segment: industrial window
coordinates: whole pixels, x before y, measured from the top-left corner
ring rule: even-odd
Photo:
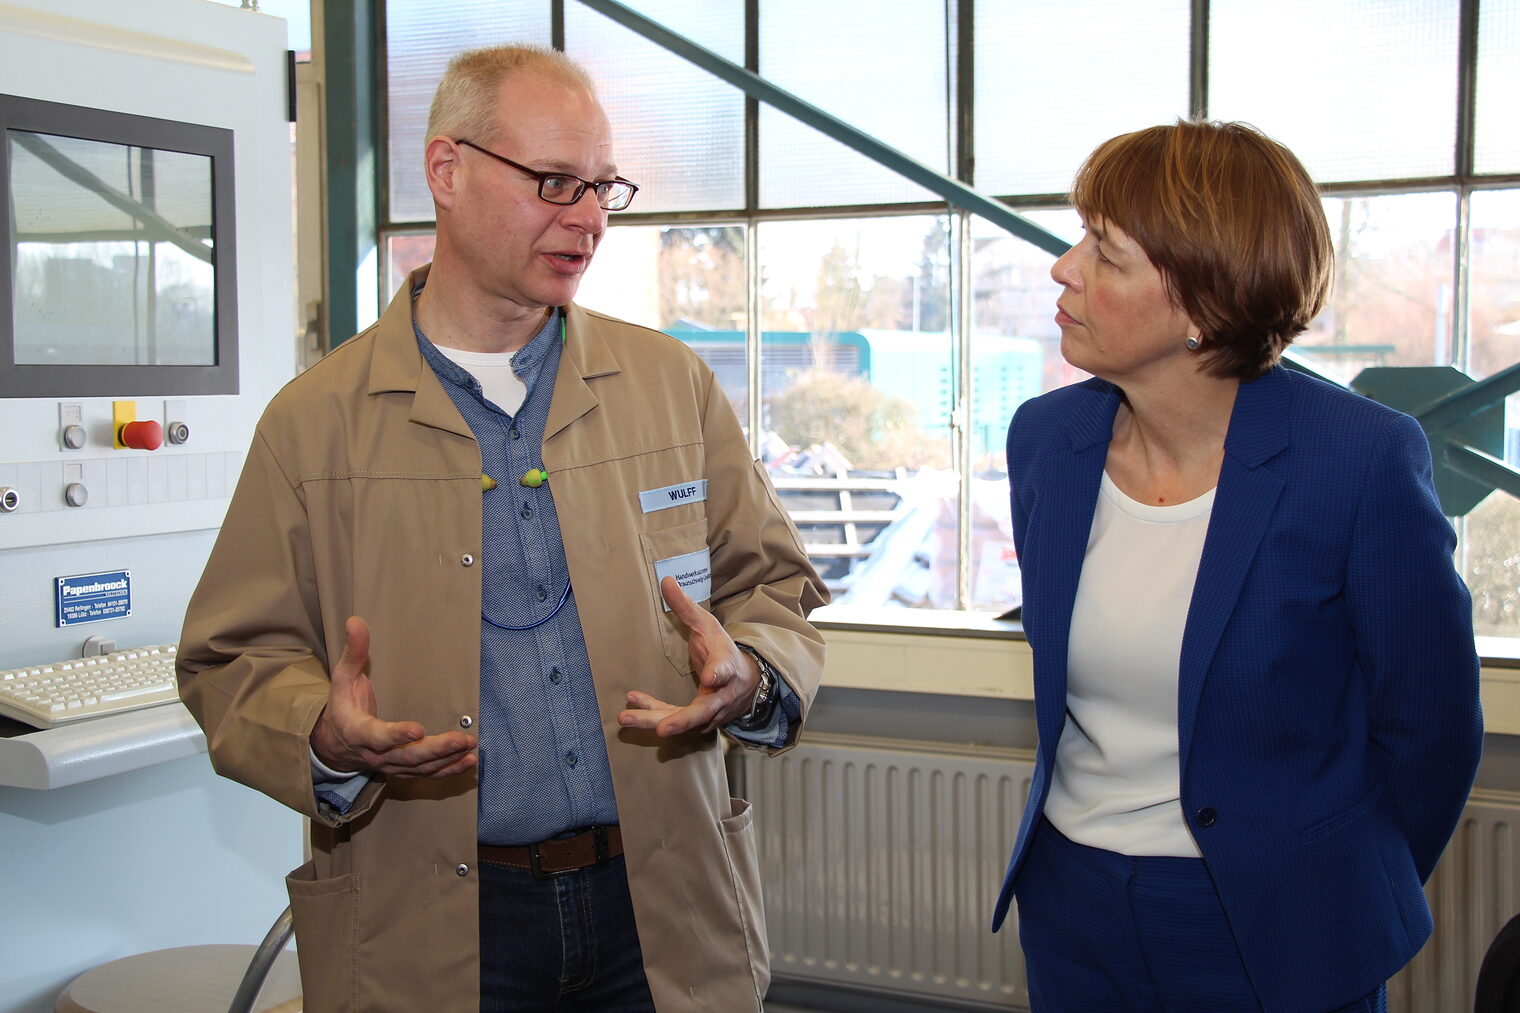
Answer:
[[[1050,254],[936,200],[920,187],[687,63],[575,0],[386,1],[388,161],[384,169],[382,298],[431,253],[431,207],[419,173],[426,102],[448,57],[462,45],[514,39],[559,45],[591,70],[617,133],[619,170],[643,186],[632,212],[615,217],[579,301],[674,334],[707,359],[840,601],[873,609],[925,608],[1000,611],[1018,602],[1017,564],[1009,536],[1002,441],[1009,415],[1024,398],[1080,378],[1059,356]],[[1509,99],[1520,87],[1520,0],[1289,0],[1265,17],[1251,0],[1076,0],[1063,4],[1008,4],[989,0],[895,5],[889,18],[868,0],[635,1],[628,6],[944,173],[1001,198],[1052,233],[1074,241],[1077,221],[1061,197],[1081,157],[1106,136],[1191,114],[1250,121],[1296,149],[1321,184],[1338,256],[1333,300],[1295,347],[1306,366],[1346,383],[1369,365],[1443,365],[1482,379],[1520,360],[1520,130]],[[1473,591],[1479,635],[1520,638],[1520,500],[1497,491],[1458,521],[1461,566]],[[1520,395],[1509,397],[1500,452],[1520,465]]]

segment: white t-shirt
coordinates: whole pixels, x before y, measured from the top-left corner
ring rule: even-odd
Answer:
[[[1057,747],[1054,774],[1044,813],[1067,838],[1089,846],[1128,855],[1198,857],[1199,853],[1181,813],[1177,703],[1181,641],[1216,491],[1178,505],[1152,506],[1131,499],[1104,473],[1072,615],[1068,660],[1067,719]]]
[[[527,388],[513,370],[512,361],[515,351],[494,353],[468,351],[435,345],[438,351],[451,361],[473,375],[481,383],[482,393],[486,400],[511,416],[516,415],[527,396]]]

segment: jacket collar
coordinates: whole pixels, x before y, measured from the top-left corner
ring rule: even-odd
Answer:
[[[572,303],[565,307],[567,338],[555,380],[555,387],[544,437],[546,441],[597,406],[599,402],[587,379],[620,373],[622,367],[607,333],[603,319]]]
[[[1284,366],[1275,366],[1261,377],[1240,386],[1232,411],[1225,444],[1225,452],[1247,468],[1254,469],[1286,449],[1289,442],[1282,415],[1282,399],[1287,396],[1289,383]],[[1120,402],[1120,389],[1107,381],[1092,379],[1082,385],[1103,396],[1082,399],[1066,422],[1073,452],[1080,452],[1098,443],[1106,444],[1111,440],[1113,421]]]
[[[413,289],[426,281],[430,264],[412,271],[376,324],[367,392],[371,395],[395,392],[414,394],[410,421],[473,439],[472,433],[438,379],[422,358],[413,328]],[[585,380],[622,371],[601,318],[573,304],[566,305],[566,344],[560,359],[545,440],[594,408],[599,401]]]

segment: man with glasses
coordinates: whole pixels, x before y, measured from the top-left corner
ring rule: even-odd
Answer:
[[[639,188],[617,174],[608,122],[584,70],[553,50],[508,47],[463,54],[450,65],[432,106],[424,164],[438,219],[434,262],[413,274],[378,323],[282,390],[261,421],[238,490],[189,612],[179,656],[183,697],[205,729],[216,768],[310,816],[312,860],[288,878],[309,1010],[759,1010],[769,975],[753,829],[747,803],[729,798],[719,734],[771,751],[792,745],[821,673],[823,642],[804,617],[827,596],[710,370],[670,337],[578,308],[571,301],[606,229],[608,212],[626,209]]]

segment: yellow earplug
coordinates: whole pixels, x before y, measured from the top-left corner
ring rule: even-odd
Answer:
[[[547,482],[549,477],[547,471],[543,469],[530,469],[520,479],[520,485],[530,488],[538,488]]]
[[[483,473],[481,476],[481,487],[483,492],[488,492],[496,488],[498,484],[493,478],[488,475]]]

